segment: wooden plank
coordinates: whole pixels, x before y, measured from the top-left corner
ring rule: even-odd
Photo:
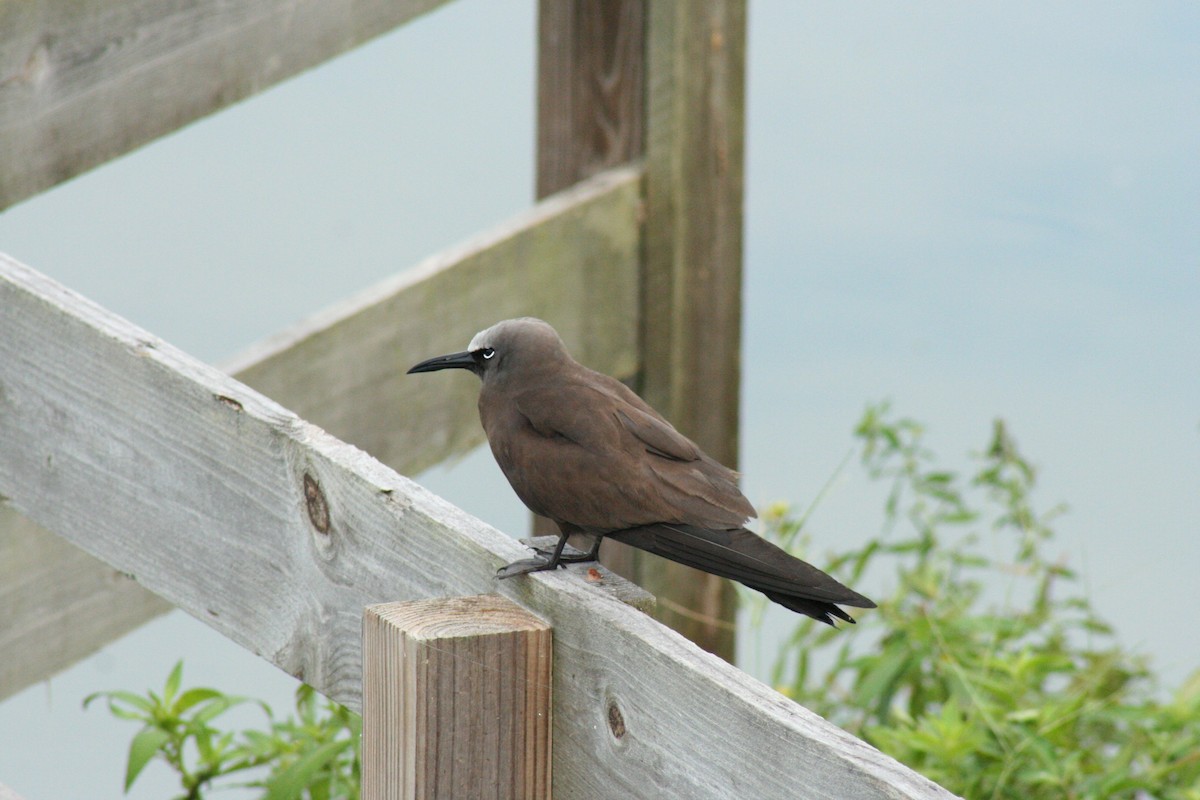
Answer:
[[[682,431],[720,462],[736,468],[739,409],[744,101],[746,16],[744,0],[721,0],[700,4],[679,0],[649,2],[647,50],[646,215],[642,309],[643,372],[639,392]],[[627,575],[659,597],[658,617],[711,651],[733,658],[736,597],[732,584],[673,563],[639,556]]]
[[[484,441],[474,404],[478,389],[468,380],[436,392],[404,377],[404,368],[429,355],[462,349],[472,332],[508,315],[537,314],[553,320],[575,351],[589,362],[617,374],[632,374],[636,368],[637,220],[639,175],[632,169],[602,175],[461,246],[435,256],[410,271],[386,281],[245,352],[229,368],[240,377],[343,439],[360,445],[402,472],[415,472]],[[0,514],[0,606],[12,611],[0,618],[0,650],[19,654],[0,661],[0,699],[51,675],[166,610],[170,606],[100,562],[9,512]],[[109,608],[102,624],[83,626],[60,625],[76,608]],[[71,575],[71,581],[42,580],[57,574]],[[441,436],[429,436],[432,424],[440,426]]]
[[[248,388],[5,256],[0,258],[0,492],[15,509],[94,554],[253,652],[353,709],[361,709],[361,611],[376,602],[501,592],[546,620],[555,629],[553,790],[557,797],[822,798],[948,798],[946,792],[631,608],[600,593],[571,573],[541,573],[499,583],[493,578],[496,568],[528,553],[519,544]]]
[[[126,0],[24,0],[0,5],[0,210],[320,63],[441,5],[443,0]]]
[[[365,610],[363,624],[363,796],[383,800],[420,800],[424,798],[488,798],[492,800],[545,800],[550,798],[552,631],[544,621],[503,596],[494,594],[374,605]]]
[[[118,571],[20,516],[13,510],[0,505],[0,654],[0,700],[49,677],[145,622],[172,609],[170,605]],[[76,624],[79,619],[88,619],[87,625]]]
[[[539,7],[537,189],[539,198],[560,191],[599,171],[639,159],[643,150],[643,110],[645,0],[541,0]]]
[[[226,366],[239,379],[340,438],[364,449],[398,471],[411,475],[484,442],[476,408],[478,382],[464,379],[433,392],[405,375],[406,368],[429,356],[463,350],[473,333],[509,316],[539,316],[554,325],[579,361],[611,374],[630,377],[637,369],[640,173],[627,168],[605,173],[542,202],[507,223],[381,283],[248,350]]]

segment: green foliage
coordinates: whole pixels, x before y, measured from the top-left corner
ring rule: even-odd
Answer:
[[[150,691],[144,696],[122,691],[97,692],[85,699],[84,706],[103,696],[112,715],[142,723],[142,728],[132,739],[124,782],[126,793],[149,762],[158,756],[178,774],[183,792],[180,798],[199,800],[212,790],[234,786],[262,787],[266,800],[357,798],[359,790],[359,749],[361,718],[331,701],[320,701],[313,688],[301,684],[296,693],[296,717],[276,722],[268,705],[260,701],[227,695],[210,688],[195,688],[181,692],[182,661],[171,672],[161,693]],[[238,732],[217,728],[216,720],[232,708],[247,704],[256,706],[264,714],[265,726]],[[237,774],[247,779],[239,783],[228,780]],[[251,779],[250,770],[266,776]]]
[[[889,485],[882,536],[832,562],[831,571],[853,587],[865,573],[895,576],[895,589],[872,611],[863,613],[854,636],[802,621],[777,661],[774,680],[783,691],[954,792],[970,798],[1151,798],[1193,800],[1200,798],[1200,671],[1164,702],[1144,661],[1123,650],[1083,594],[1073,591],[1074,573],[1043,555],[1058,508],[1040,515],[1031,501],[1036,476],[1000,420],[995,423],[991,440],[969,478],[938,468],[922,443],[923,427],[909,419],[893,420],[886,405],[868,408],[856,432],[868,475]],[[769,533],[794,550],[804,548],[803,523],[782,506],[765,513]]]

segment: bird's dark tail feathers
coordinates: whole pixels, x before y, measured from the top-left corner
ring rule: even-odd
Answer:
[[[834,617],[852,623],[854,619],[836,604],[872,609],[877,604],[845,586],[827,574],[746,529],[716,530],[680,524],[661,523],[609,533],[607,537],[711,574],[735,580],[766,595],[769,599],[789,609],[834,626]]]

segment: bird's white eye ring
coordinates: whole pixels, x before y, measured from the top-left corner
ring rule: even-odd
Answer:
[[[485,360],[493,358],[495,354],[495,350],[491,348],[485,348],[480,351],[480,353]]]

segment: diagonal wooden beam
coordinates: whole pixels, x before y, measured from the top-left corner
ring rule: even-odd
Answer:
[[[125,0],[24,0],[0,3],[0,210],[312,67],[443,4],[444,0]]]

